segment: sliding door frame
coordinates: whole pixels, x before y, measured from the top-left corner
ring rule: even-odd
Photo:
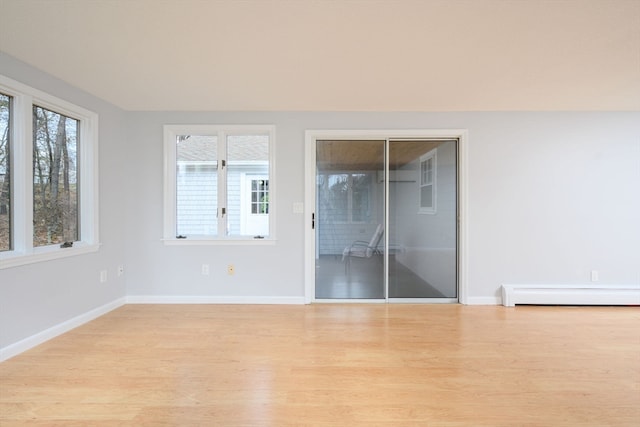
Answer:
[[[305,280],[304,295],[305,303],[324,302],[315,298],[315,280],[316,234],[313,225],[317,211],[316,206],[316,141],[321,140],[382,140],[411,139],[458,139],[457,150],[457,223],[458,229],[457,254],[458,302],[465,305],[468,300],[467,265],[467,243],[468,233],[467,206],[468,182],[467,147],[468,131],[464,129],[426,129],[410,130],[305,130],[305,207],[304,211],[305,245]],[[401,299],[393,298],[390,302],[426,302],[437,303],[439,299]],[[366,302],[389,302],[387,285],[385,288],[385,299]],[[385,170],[388,176],[388,164],[385,160]],[[388,210],[385,214],[385,222],[388,222]],[[350,302],[360,302],[364,300],[346,300]],[[343,300],[331,300],[331,302],[343,302]],[[385,186],[388,192],[388,181]],[[385,149],[388,150],[388,142]]]

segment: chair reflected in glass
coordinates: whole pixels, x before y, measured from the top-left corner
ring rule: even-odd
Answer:
[[[349,273],[350,271],[352,257],[363,258],[370,258],[375,254],[382,254],[378,249],[383,233],[383,227],[380,223],[369,242],[363,241],[355,241],[343,250],[342,260],[345,264],[345,273]]]

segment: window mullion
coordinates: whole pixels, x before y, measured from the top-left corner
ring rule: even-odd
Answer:
[[[14,143],[12,147],[13,164],[18,166],[13,168],[13,230],[14,250],[18,253],[31,253],[33,249],[33,166],[32,162],[33,154],[33,142],[32,97],[28,95],[19,95],[14,97],[15,116],[13,123],[13,129]]]
[[[164,234],[165,238],[171,238],[175,237],[177,233],[176,214],[177,203],[176,198],[176,143],[177,131],[171,131],[165,133],[164,148],[165,152],[164,175],[164,191],[165,195],[164,204],[164,213],[165,219],[164,228]]]
[[[97,126],[94,121],[83,119],[80,123],[80,139],[77,145],[79,165],[77,173],[79,177],[77,190],[79,195],[78,210],[79,219],[78,224],[78,237],[81,242],[99,242],[99,227],[94,227],[91,225],[99,223],[99,202],[97,198],[99,189],[98,182],[94,177],[98,176],[98,165],[99,165],[96,147],[92,144],[87,144],[86,141],[97,141],[99,136]],[[92,165],[91,169],[87,165]]]
[[[227,136],[226,132],[220,131],[218,134],[218,156],[219,160],[218,175],[218,237],[227,237],[227,225],[229,213],[227,202],[227,172],[228,168],[227,149]],[[222,213],[224,210],[225,214]]]

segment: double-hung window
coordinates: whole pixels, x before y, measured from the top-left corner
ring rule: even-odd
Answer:
[[[275,127],[270,125],[241,126],[203,125],[164,125],[165,167],[164,238],[165,244],[209,244],[239,242],[271,242],[275,239],[274,226],[275,199],[274,162]]]
[[[97,135],[98,117],[95,113],[0,75],[0,268],[4,268],[94,251],[98,250],[98,232]]]

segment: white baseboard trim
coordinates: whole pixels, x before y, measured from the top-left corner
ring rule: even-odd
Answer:
[[[56,325],[29,337],[0,349],[0,362],[4,361],[60,335],[99,317],[111,311],[120,307],[125,304],[125,298],[120,298],[109,303]]]
[[[595,285],[591,284],[577,285],[540,285],[504,284],[502,288],[502,302],[504,306],[513,306],[517,304],[584,305],[640,305],[640,285]]]
[[[503,300],[499,297],[467,297],[466,301],[463,303],[466,305],[501,305]]]
[[[640,285],[621,285],[613,286],[591,285],[502,285],[502,297],[467,297],[465,305],[496,305],[513,306],[517,304],[589,305],[640,305]],[[34,335],[0,349],[0,362],[8,359],[86,323],[126,304],[305,304],[305,297],[237,296],[168,296],[132,295],[115,300],[109,303],[47,329]]]
[[[127,304],[255,304],[305,304],[305,297],[285,297],[263,296],[185,296],[175,295],[165,296],[143,295],[131,295],[126,297]]]

